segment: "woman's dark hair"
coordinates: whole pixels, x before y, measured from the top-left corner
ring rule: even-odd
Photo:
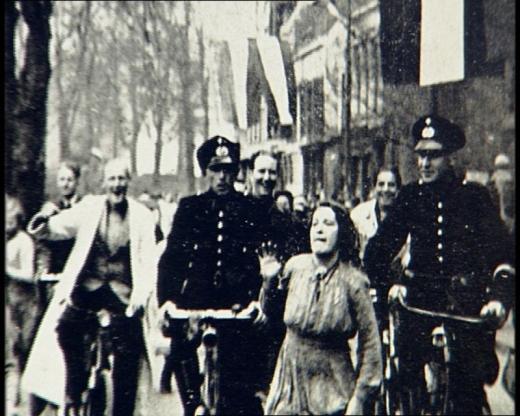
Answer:
[[[338,252],[340,260],[344,262],[349,262],[356,267],[360,267],[359,250],[359,237],[354,225],[347,211],[340,205],[331,201],[324,201],[319,203],[313,211],[311,218],[311,225],[314,213],[321,207],[328,207],[332,209],[335,215],[336,220],[338,224],[338,234],[337,238]]]
[[[393,174],[395,178],[396,184],[398,189],[400,189],[402,184],[402,179],[397,166],[389,164],[385,164],[380,167],[377,171],[376,175],[374,176],[373,183],[373,187],[375,188],[379,174],[382,172],[389,172]]]

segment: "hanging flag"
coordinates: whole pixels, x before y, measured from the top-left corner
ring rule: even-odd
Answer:
[[[257,45],[265,75],[267,80],[277,108],[281,125],[293,125],[293,120],[289,108],[289,102],[287,80],[279,40],[274,36],[259,36],[257,39]]]
[[[420,66],[419,83],[422,86],[464,80],[464,0],[421,0]]]
[[[231,65],[233,78],[234,98],[235,109],[237,118],[238,127],[241,129],[247,129],[247,78],[248,56],[248,39],[244,38],[235,38],[228,40],[228,44],[231,60]]]

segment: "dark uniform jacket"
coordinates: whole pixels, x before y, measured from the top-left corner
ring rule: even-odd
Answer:
[[[222,196],[218,196],[211,190],[200,195],[183,198],[179,203],[165,250],[159,262],[158,287],[158,301],[161,306],[167,299],[172,301],[180,308],[229,308],[236,303],[246,306],[251,301],[257,299],[261,283],[258,258],[256,253],[260,240],[259,216],[257,211],[246,197],[237,192]]]
[[[249,196],[249,197],[260,217],[261,234],[263,242],[270,241],[277,246],[276,252],[283,264],[291,257],[295,255],[310,252],[310,245],[308,237],[308,232],[303,224],[301,223],[291,214],[282,213],[277,209],[273,198],[269,196],[257,197]]]
[[[402,188],[395,203],[395,208],[380,225],[376,234],[367,244],[364,260],[367,273],[374,280],[388,278],[389,265],[404,243],[409,232],[411,236],[410,254],[411,258],[408,268],[415,273],[417,279],[426,276],[447,277],[460,276],[469,296],[470,292],[477,293],[480,299],[475,299],[473,295],[468,300],[473,303],[472,312],[478,312],[483,303],[491,299],[501,300],[507,307],[509,303],[507,288],[497,282],[486,295],[486,287],[496,267],[502,264],[512,264],[514,248],[499,217],[486,188],[476,183],[465,183],[450,170],[438,180],[430,184],[420,182],[407,185]],[[412,282],[404,280],[405,285]]]

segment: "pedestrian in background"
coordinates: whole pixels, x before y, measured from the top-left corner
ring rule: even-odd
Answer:
[[[250,169],[251,192],[248,196],[253,203],[261,218],[262,236],[263,243],[276,246],[277,255],[283,264],[293,255],[309,250],[304,244],[309,240],[301,238],[301,225],[288,213],[292,208],[292,194],[286,190],[275,193],[279,172],[279,166],[278,161],[274,154],[264,151],[259,151],[252,155]],[[285,333],[285,327],[281,319],[268,319],[266,326],[259,331],[257,343],[258,347],[258,363],[259,395],[265,400],[276,362],[276,358]],[[279,203],[284,200],[285,214],[277,207],[275,195],[279,198]]]
[[[24,370],[34,335],[35,329],[37,309],[37,295],[34,277],[35,271],[35,246],[31,237],[23,230],[24,218],[24,212],[19,199],[6,194],[5,233],[5,240],[6,244],[5,251],[6,257],[5,282],[5,291],[6,305],[9,310],[6,319],[6,333],[8,337],[6,345],[8,351],[6,365],[9,369],[10,379],[10,395],[15,397],[9,397],[11,406],[18,406],[20,402],[20,396],[19,377]]]
[[[57,279],[62,271],[74,243],[74,239],[54,241],[37,241],[37,251],[36,262],[38,283],[40,315],[44,312],[52,296],[55,281],[51,282],[45,281],[45,276],[52,275]],[[56,182],[57,188],[59,192],[59,197],[44,203],[40,210],[44,210],[50,214],[54,215],[77,204],[82,199],[78,192],[81,169],[79,165],[71,161],[63,161],[59,166],[57,173]]]
[[[514,234],[515,224],[515,191],[514,180],[512,172],[510,158],[504,154],[500,154],[496,156],[494,163],[494,171],[491,176],[489,184],[489,188],[493,199],[500,213],[500,217],[508,229],[511,234]]]

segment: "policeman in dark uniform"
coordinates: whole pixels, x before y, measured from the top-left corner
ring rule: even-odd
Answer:
[[[202,171],[209,181],[210,189],[202,194],[183,198],[179,203],[165,250],[160,260],[158,280],[158,303],[166,307],[171,301],[177,308],[192,309],[227,309],[238,306],[243,308],[257,299],[261,283],[257,253],[260,237],[257,212],[247,198],[234,190],[233,184],[237,175],[240,150],[239,145],[219,136],[215,136],[204,143],[197,151],[197,157]],[[219,327],[219,357],[221,368],[220,382],[222,409],[223,414],[262,414],[260,401],[254,397],[254,391],[250,385],[251,373],[249,368],[254,360],[254,351],[249,337],[251,323],[230,323]],[[166,335],[172,336],[171,360],[186,414],[191,416],[200,402],[200,378],[196,353],[198,340],[189,338],[187,326],[172,325]]]
[[[504,320],[512,301],[511,291],[508,286],[513,270],[514,246],[498,216],[487,189],[478,184],[466,182],[456,176],[449,160],[449,155],[465,146],[464,132],[450,121],[435,115],[426,115],[413,124],[412,132],[421,180],[403,187],[395,203],[395,208],[380,225],[376,234],[367,244],[364,260],[368,275],[374,281],[389,279],[390,263],[411,233],[410,262],[407,269],[390,290],[389,297],[405,296],[409,304],[431,310],[441,310],[464,315],[492,315],[500,322]],[[498,363],[494,350],[495,332],[460,324],[454,330],[458,339],[455,352],[457,369],[451,373],[456,402],[455,414],[481,414],[486,401],[483,385],[494,381],[497,375]],[[437,324],[429,319],[403,313],[399,324],[402,335],[400,346],[401,387],[415,398],[415,403],[421,403],[424,379],[421,375],[431,345],[429,335]]]

